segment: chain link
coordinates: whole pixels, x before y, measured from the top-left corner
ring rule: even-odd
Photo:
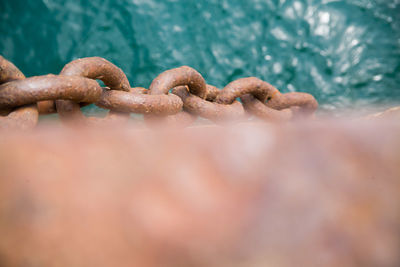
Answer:
[[[281,94],[279,90],[270,84],[255,77],[241,78],[230,83],[221,90],[214,86],[207,84],[201,74],[191,67],[185,66],[165,71],[155,78],[148,89],[139,87],[131,87],[125,73],[119,68],[105,59],[98,57],[90,57],[75,60],[65,65],[59,75],[45,75],[26,78],[20,70],[7,60],[0,56],[0,128],[31,129],[37,124],[39,114],[45,114],[58,113],[60,118],[64,122],[91,124],[97,124],[105,122],[125,122],[129,120],[130,113],[143,114],[145,122],[149,123],[162,121],[171,124],[178,124],[186,126],[192,124],[198,116],[208,119],[216,123],[227,121],[242,121],[252,116],[271,121],[288,121],[300,115],[309,117],[314,114],[319,105],[311,94],[296,92]],[[110,111],[105,118],[90,118],[83,115],[80,108],[91,103]],[[107,86],[102,88],[95,80],[101,80]]]
[[[6,108],[0,108],[0,129],[30,129],[34,127],[37,123],[39,114],[38,109],[34,103],[30,103],[34,105],[29,105],[25,106],[21,105],[19,107],[12,109],[10,107]],[[13,64],[0,55],[0,88],[4,84],[11,83],[15,81],[21,81],[25,79],[24,74]]]

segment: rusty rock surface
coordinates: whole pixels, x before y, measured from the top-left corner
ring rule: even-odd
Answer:
[[[45,101],[41,101],[37,103],[37,107],[38,107],[39,114],[52,114],[57,112],[55,102],[54,100],[47,100]]]
[[[396,120],[400,119],[400,106],[396,106],[398,107],[394,107],[384,110],[384,111],[372,114],[369,115],[364,117],[364,119],[371,120],[373,120],[398,119]]]
[[[200,266],[244,267],[253,266],[397,266],[400,262],[400,125],[392,121],[363,122],[308,121],[286,125],[252,123],[228,127],[197,127],[174,131],[167,129],[154,131],[111,128],[75,131],[66,129],[38,128],[33,133],[10,132],[0,134],[0,258],[2,266]]]
[[[166,126],[173,129],[176,128],[184,128],[193,125],[197,119],[197,115],[192,114],[183,110],[178,113],[172,115],[164,116],[159,116],[147,115],[143,116],[144,121],[149,128],[152,129],[157,129],[162,128]]]
[[[8,129],[6,130],[13,129],[26,130],[33,129],[37,125],[38,121],[39,114],[37,106],[35,104],[19,107],[12,111],[6,116],[0,116],[0,129]]]

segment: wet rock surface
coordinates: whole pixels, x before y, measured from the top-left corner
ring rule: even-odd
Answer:
[[[133,128],[125,129],[94,129],[78,130],[41,126],[31,133],[0,133],[0,261],[3,266],[264,266],[398,266],[400,245],[400,124],[382,120],[370,122],[308,122],[276,126],[267,124],[247,123],[229,127],[211,126],[193,127],[182,130],[166,129],[150,130]]]

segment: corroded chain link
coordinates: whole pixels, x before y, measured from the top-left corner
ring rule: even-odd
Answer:
[[[111,90],[130,91],[130,85],[126,76],[122,70],[110,62],[100,57],[90,57],[88,58],[78,59],[66,64],[59,74],[73,77],[78,76],[94,79],[98,79],[104,82],[104,83]],[[80,110],[80,102],[84,103],[89,101],[58,100],[56,100],[56,109],[59,114],[61,120],[67,121],[72,119],[84,123],[90,123],[94,120],[87,119]],[[102,120],[109,120],[115,118],[127,119],[126,114],[120,114],[110,111],[108,115]],[[90,103],[94,103],[98,101],[102,94],[103,90],[102,90],[99,96],[94,101],[90,101]]]
[[[30,103],[34,105],[26,105],[28,106],[20,105],[12,110],[10,107],[0,108],[0,129],[9,128],[28,129],[32,128],[37,124],[38,120],[38,109],[34,103]],[[14,65],[12,63],[0,56],[0,88],[4,84],[6,85],[15,81],[23,81],[25,78],[24,74]],[[4,89],[0,89],[1,93]]]
[[[305,116],[312,116],[318,107],[318,103],[311,94],[296,92],[281,94],[279,90],[270,84],[255,77],[241,78],[230,83],[221,90],[212,85],[208,85],[200,73],[192,68],[185,66],[165,71],[157,76],[150,85],[149,89],[131,86],[124,72],[112,63],[100,57],[93,57],[78,59],[67,64],[58,75],[45,75],[26,78],[21,71],[10,62],[0,56],[0,128],[11,128],[26,129],[33,128],[37,123],[39,114],[58,113],[61,120],[67,122],[89,124],[113,121],[128,121],[131,113],[143,114],[146,122],[161,121],[173,124],[180,123],[190,126],[199,116],[217,123],[227,121],[242,121],[252,116],[269,121],[288,121],[300,115]],[[110,110],[105,118],[87,118],[81,111],[81,107],[92,103],[99,107]],[[101,80],[107,86],[102,88],[95,80]]]

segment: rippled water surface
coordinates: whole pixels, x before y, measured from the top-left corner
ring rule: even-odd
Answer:
[[[364,107],[371,104],[400,103],[400,0],[229,0],[134,0],[128,1],[98,0],[86,1],[38,0],[32,1],[10,0],[0,0],[0,53],[12,61],[28,76],[59,72],[66,63],[78,57],[101,56],[113,62],[125,71],[132,85],[148,87],[154,77],[164,70],[182,65],[189,65],[200,71],[208,82],[220,87],[237,78],[248,76],[256,76],[275,85],[282,91],[305,91],[313,94],[326,110],[353,107]]]

